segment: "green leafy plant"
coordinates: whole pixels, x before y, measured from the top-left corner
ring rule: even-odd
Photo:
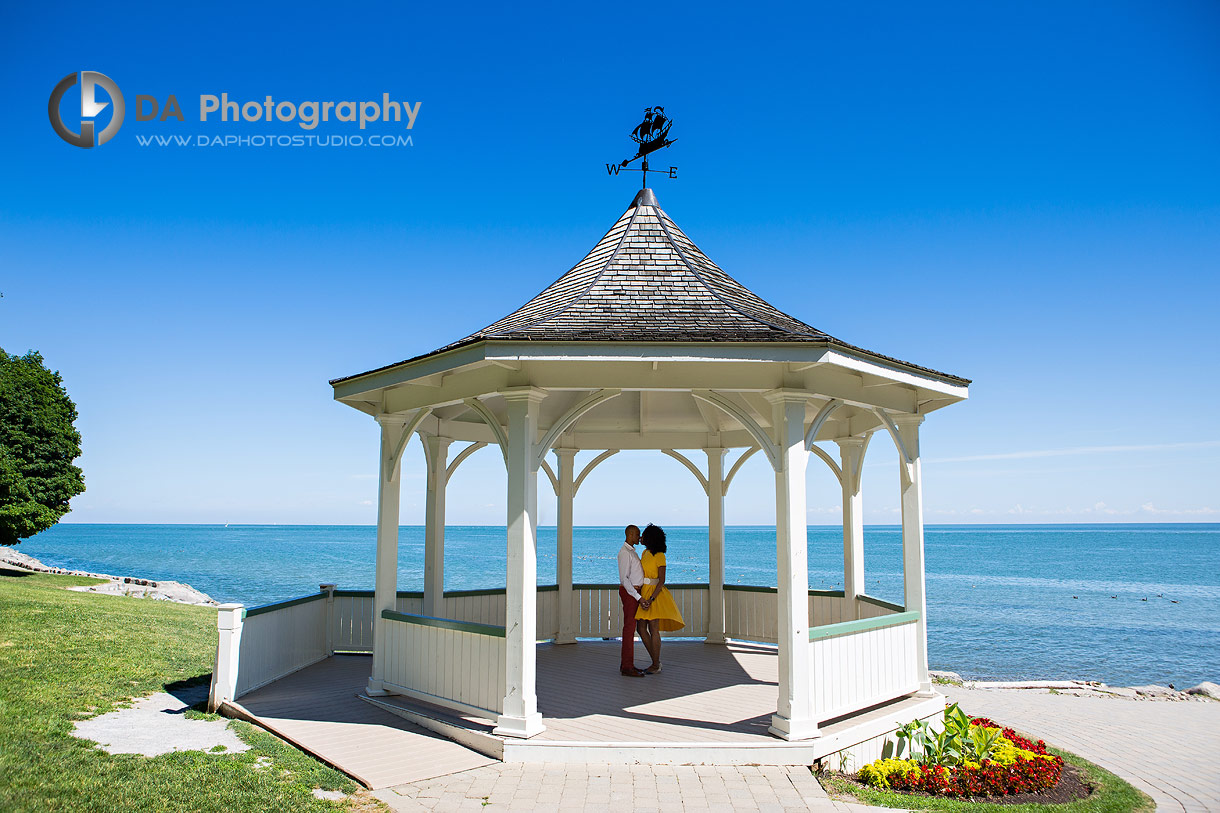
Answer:
[[[902,726],[895,732],[896,742],[896,750],[895,757],[903,760],[904,754],[909,758],[924,753],[928,742],[933,735],[930,726],[927,721],[916,719]]]

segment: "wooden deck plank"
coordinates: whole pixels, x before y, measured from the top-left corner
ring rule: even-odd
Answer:
[[[773,741],[767,729],[775,709],[778,662],[775,649],[746,644],[708,645],[701,642],[668,641],[663,645],[663,672],[643,679],[625,678],[618,673],[619,642],[582,642],[573,646],[538,645],[538,705],[548,729],[534,739],[542,741],[689,742]],[[642,646],[637,646],[637,662],[646,659]]]
[[[244,696],[238,702],[262,725],[374,789],[440,776],[491,764],[495,761],[357,699],[367,683],[371,660],[361,656],[335,656]]]

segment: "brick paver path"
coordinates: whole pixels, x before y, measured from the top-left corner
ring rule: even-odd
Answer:
[[[1110,770],[1153,797],[1160,811],[1220,811],[1220,702],[1171,702],[1082,697],[1027,690],[970,689],[943,685],[938,688],[970,714],[990,717],[1079,755]]]
[[[859,813],[875,809],[830,799],[807,769],[796,767],[736,766],[504,765],[498,764],[378,791],[374,794],[396,811],[568,811],[595,813],[630,813],[704,811],[782,811],[805,810]],[[972,714],[989,716],[1098,763],[1150,794],[1161,811],[1220,811],[1220,703],[1181,703],[1076,697],[1025,690],[997,690],[938,687]]]
[[[732,766],[677,766],[546,764],[524,765],[518,763],[495,765],[379,791],[373,794],[397,811],[431,811],[441,813],[456,811],[548,811],[583,811],[590,813],[675,813],[687,811],[765,811],[777,813],[808,810],[845,813],[874,809],[829,799],[807,767]]]

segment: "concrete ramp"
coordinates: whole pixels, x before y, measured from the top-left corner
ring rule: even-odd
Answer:
[[[251,692],[223,709],[227,714],[252,721],[339,770],[371,789],[379,789],[495,764],[496,761],[357,698],[365,689],[371,665],[370,656],[337,655]]]

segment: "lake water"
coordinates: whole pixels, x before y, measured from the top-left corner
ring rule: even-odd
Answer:
[[[933,669],[949,669],[979,679],[1092,679],[1119,685],[1169,682],[1182,689],[1205,680],[1220,682],[1220,524],[1156,525],[927,526],[926,543],[930,662]],[[334,582],[348,589],[372,589],[376,529],[360,526],[59,525],[21,544],[18,549],[52,566],[189,583],[217,599],[254,605],[312,592],[320,582]],[[506,560],[504,528],[447,527],[446,590],[503,586]],[[732,527],[726,530],[726,583],[775,585],[775,532],[773,527]],[[898,527],[870,526],[864,530],[867,593],[901,603],[901,541]],[[607,583],[616,581],[615,555],[622,538],[622,529],[581,527],[574,531],[575,582]],[[675,583],[707,581],[706,527],[670,527],[668,578]],[[830,590],[842,586],[842,534],[838,527],[812,527],[809,532],[810,587]],[[401,528],[399,589],[422,589],[423,528]],[[539,529],[539,584],[555,583],[555,528]]]

